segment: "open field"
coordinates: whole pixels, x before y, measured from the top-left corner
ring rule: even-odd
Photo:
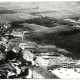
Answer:
[[[73,31],[66,31],[66,32],[64,31],[64,32],[57,32],[57,33],[46,33],[46,34],[43,34],[41,35],[40,33],[38,33],[38,36],[37,33],[31,36],[31,40],[37,42],[38,44],[53,44],[60,47],[63,48],[75,54],[80,54],[80,37],[79,37],[80,36],[80,30],[78,31],[77,30],[73,30]],[[78,56],[78,57],[80,57]],[[36,35],[37,35],[37,36]]]
[[[2,16],[4,17],[0,18],[0,22],[2,19],[2,23],[4,19],[5,21],[3,22],[7,21],[5,22],[9,22],[11,21],[7,19],[11,19],[13,21],[18,20],[35,18],[41,16],[46,16],[54,18],[62,18],[60,19],[64,18],[68,18],[72,16],[72,17],[79,16],[80,16],[78,12],[79,10],[80,12],[79,7],[79,3],[77,2],[32,2],[18,3],[14,2],[12,3],[8,2],[10,3],[6,2],[8,3],[0,3],[0,12],[3,13],[2,15],[0,15],[1,16],[4,15]],[[6,11],[9,10],[9,16],[8,14],[4,14],[4,12]],[[10,15],[10,11],[14,12],[16,13],[11,13]]]
[[[34,24],[23,23],[22,25],[25,27],[28,27],[34,30],[35,31],[39,31],[44,30],[49,28],[42,26]]]

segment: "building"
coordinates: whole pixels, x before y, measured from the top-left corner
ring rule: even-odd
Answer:
[[[28,52],[25,48],[23,51],[23,58],[28,61],[31,61],[32,65],[34,65],[34,59],[33,61],[34,55],[34,54],[29,51]]]
[[[80,68],[80,60],[75,60],[75,68]]]
[[[53,51],[57,52],[57,47],[53,45],[38,45],[38,48],[40,52],[55,52]]]
[[[21,69],[17,66],[20,65],[16,62],[11,62],[11,64],[16,70],[16,75],[17,77],[20,73],[21,75]]]
[[[23,32],[21,31],[15,31],[14,28],[11,34],[12,35],[15,37],[19,37],[22,38]]]
[[[32,71],[32,69],[29,68],[29,74],[27,75],[27,79],[32,79],[32,74],[33,76]]]
[[[68,68],[68,69],[76,67],[75,66],[75,62],[71,61],[63,61],[62,66],[63,64],[63,68]]]
[[[48,52],[46,53],[41,53],[41,56],[44,58],[48,58],[46,57],[51,58],[53,56],[54,57],[55,56],[59,56],[61,55],[57,52]]]
[[[16,76],[16,74],[12,71],[6,70],[7,72],[7,79],[14,79]]]
[[[54,52],[49,52],[47,53],[38,53],[41,55],[36,56],[37,58],[35,61],[35,65],[38,66],[42,67],[46,69],[47,69],[48,65],[49,67],[50,60],[54,57],[58,57],[60,55]],[[54,64],[54,62],[51,63]]]
[[[38,66],[39,67],[34,67],[30,70],[32,70],[32,79],[57,79],[55,78],[60,79],[58,77],[52,74],[52,72],[48,71],[43,68]]]
[[[27,76],[29,72],[27,71],[29,70],[26,64],[24,64],[20,61],[16,59],[14,59],[10,61],[10,64],[15,68],[16,72],[16,76],[18,77],[22,76],[20,77],[24,76]]]
[[[0,65],[0,71],[3,70],[4,71],[8,71],[12,73],[15,73],[16,72],[15,68],[11,65],[8,63]],[[5,75],[8,77],[12,75],[11,74],[7,75],[9,74]],[[13,74],[15,75],[17,74]]]
[[[46,68],[49,70],[52,70],[56,68],[63,68],[70,69],[75,67],[75,62],[72,60],[66,59],[54,58],[52,59],[51,59],[48,65],[50,65]]]
[[[35,61],[35,65],[38,66],[42,67],[46,69],[47,69],[49,63],[49,59],[47,58],[45,59],[40,56],[37,56],[37,59]]]
[[[74,68],[75,67],[75,63],[71,58],[67,58],[64,56],[55,56],[54,54],[46,53],[45,54],[43,53],[42,52],[40,56],[36,56],[37,58],[35,61],[35,65],[38,66],[45,68],[47,70],[52,70],[56,68],[69,68],[67,69],[71,68]]]
[[[25,49],[29,51],[34,52],[36,50],[37,44],[34,42],[23,42],[19,44],[19,47],[23,49]]]

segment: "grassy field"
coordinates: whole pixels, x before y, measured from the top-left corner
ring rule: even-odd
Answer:
[[[60,47],[65,49],[75,54],[80,54],[80,36],[79,38],[80,34],[80,30],[75,30],[71,31],[62,32],[54,33],[48,33],[40,35],[38,35],[36,34],[31,36],[31,40],[36,42],[40,44],[53,44]],[[37,36],[36,37],[36,35],[37,35]]]
[[[34,30],[35,31],[39,31],[44,30],[49,28],[39,25],[33,24],[24,23],[22,24],[24,27],[28,27]]]
[[[64,1],[62,2],[27,2],[23,3],[25,2],[22,3],[18,2],[20,3],[16,2],[12,2],[2,3],[0,1],[0,12],[2,15],[0,15],[1,16],[3,15],[4,16],[0,18],[0,22],[2,19],[2,23],[3,21],[6,22],[4,21],[8,22],[11,22],[17,20],[27,19],[36,18],[40,16],[46,16],[54,18],[60,18],[60,19],[64,18],[68,18],[72,16],[72,17],[79,16],[80,16],[79,13],[80,9],[79,11],[79,3],[77,2],[67,2],[69,1],[65,2]],[[5,16],[5,11],[7,14],[6,13],[7,19]]]

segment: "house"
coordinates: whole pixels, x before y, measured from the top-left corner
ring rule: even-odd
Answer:
[[[32,69],[32,79],[57,79],[55,78],[60,79],[58,77],[52,74],[52,72],[48,71],[41,67],[37,66],[38,67],[32,67],[31,71]]]
[[[32,79],[32,69],[29,68],[29,74],[27,75],[27,79]]]
[[[47,69],[49,63],[49,59],[45,59],[40,56],[37,56],[37,59],[36,59],[34,64],[37,66],[43,67],[43,68]]]
[[[36,55],[37,59],[35,61],[35,65],[38,66],[42,67],[46,69],[47,69],[48,65],[49,66],[50,61],[53,57],[57,57],[59,56],[54,56],[58,54],[54,52],[48,52],[46,53],[40,53],[42,54],[38,53],[41,55],[37,56]],[[54,63],[53,61],[52,64]]]
[[[69,68],[67,69],[71,68],[74,68],[75,66],[75,62],[71,61],[65,61],[61,64],[63,64],[63,68]]]
[[[14,67],[16,71],[16,75],[17,77],[22,76],[27,76],[29,72],[27,71],[29,70],[27,66],[26,65],[22,65],[24,64],[20,61],[16,59],[14,59],[10,61],[10,64]]]
[[[25,34],[29,35],[30,33],[30,31],[23,31],[23,34]]]
[[[23,51],[23,58],[28,61],[31,61],[32,63],[33,66],[34,64],[34,60],[33,59],[35,55],[29,51],[28,52],[25,48]]]
[[[0,65],[0,70],[7,70],[15,72],[16,71],[14,67],[10,64],[9,63],[5,63],[5,64]]]
[[[24,35],[26,35],[26,36],[30,34],[30,31],[28,31],[21,29],[13,29],[12,33],[10,34],[13,35],[15,37],[22,38],[22,41],[24,39]]]
[[[16,74],[12,71],[6,70],[7,72],[7,79],[14,79],[16,76]]]
[[[19,46],[20,48],[25,49],[32,52],[35,51],[35,50],[37,46],[38,45],[34,42],[23,42],[19,44]]]
[[[52,59],[51,59],[48,65],[50,65],[46,68],[50,70],[57,68],[63,68],[70,69],[75,67],[75,62],[72,60],[66,59],[54,58]]]
[[[12,35],[15,37],[19,37],[22,38],[23,32],[21,31],[15,31],[14,28],[11,34]]]
[[[19,53],[20,49],[18,45],[17,44],[13,46],[12,51],[16,53]]]
[[[20,64],[16,63],[11,63],[11,64],[16,70],[16,75],[17,77],[20,73],[21,75],[21,69],[17,66]]]
[[[80,60],[76,60],[75,63],[76,61],[76,65],[80,65]]]
[[[52,45],[38,45],[38,48],[40,52],[53,52],[53,51],[57,52],[57,50],[56,46]]]
[[[75,62],[71,59],[67,58],[63,56],[54,56],[54,54],[46,53],[45,54],[43,53],[42,52],[40,56],[36,56],[37,58],[35,61],[35,65],[38,66],[45,68],[47,70],[52,70],[56,68],[62,68],[60,67],[65,68],[74,68],[75,66]]]
[[[47,52],[45,53],[41,53],[41,56],[44,58],[48,58],[46,57],[51,58],[53,55],[53,57],[56,56],[60,56],[59,53],[55,52]]]

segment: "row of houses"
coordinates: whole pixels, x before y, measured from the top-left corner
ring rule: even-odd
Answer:
[[[23,50],[23,58],[26,60],[31,61],[33,65],[39,66],[44,68],[47,69],[54,69],[55,67],[58,68],[62,67],[63,68],[74,68],[75,67],[75,63],[72,58],[68,58],[64,56],[58,55],[60,56],[57,55],[56,57],[53,51],[53,53],[48,53],[50,52],[46,53],[39,53],[39,55],[34,54],[29,51],[28,52],[25,48],[25,50]],[[33,59],[36,58],[35,60]]]
[[[25,48],[23,51],[23,57],[26,61],[30,61],[32,64],[30,68],[29,66],[29,76],[28,74],[27,78],[32,79],[50,79],[59,78],[51,73],[53,72],[51,72],[47,70],[43,67],[39,65],[37,67],[36,62],[36,57],[39,61],[39,59],[36,55],[36,54],[31,53],[31,52],[26,50]],[[45,61],[44,60],[44,62],[45,62]]]
[[[21,42],[23,43],[19,43],[19,47],[23,49],[27,49],[28,51],[35,52],[35,51],[38,52],[56,52],[57,54],[57,50],[58,51],[56,46],[52,45],[38,45],[37,43],[33,42]]]
[[[37,79],[50,79],[59,78],[55,75],[51,73],[53,72],[49,72],[57,68],[60,69],[60,68],[69,69],[74,69],[75,67],[75,62],[71,59],[73,58],[67,58],[63,56],[52,56],[52,54],[48,53],[41,53],[41,55],[37,55],[37,56],[34,54],[26,50],[24,50],[23,54],[23,58],[28,61],[31,61],[32,62],[32,66],[35,66],[31,68],[29,68],[29,75],[26,77],[28,78],[32,79],[30,78]],[[36,58],[34,61],[33,58],[36,57]],[[48,56],[50,57],[47,57]],[[49,76],[46,76],[47,75]]]
[[[15,30],[13,29],[12,33],[10,34],[14,36],[14,37],[21,38],[23,41],[24,39],[24,35],[27,34],[25,35],[30,35],[30,31],[24,31],[19,29]]]
[[[38,56],[35,62],[36,67],[37,66],[40,66],[46,69],[47,70],[52,70],[56,68],[69,68],[67,69],[72,68],[76,67],[75,66],[75,62],[72,60],[63,60],[65,59],[62,60],[58,57],[54,57],[50,56],[53,58],[46,58],[39,56]]]

